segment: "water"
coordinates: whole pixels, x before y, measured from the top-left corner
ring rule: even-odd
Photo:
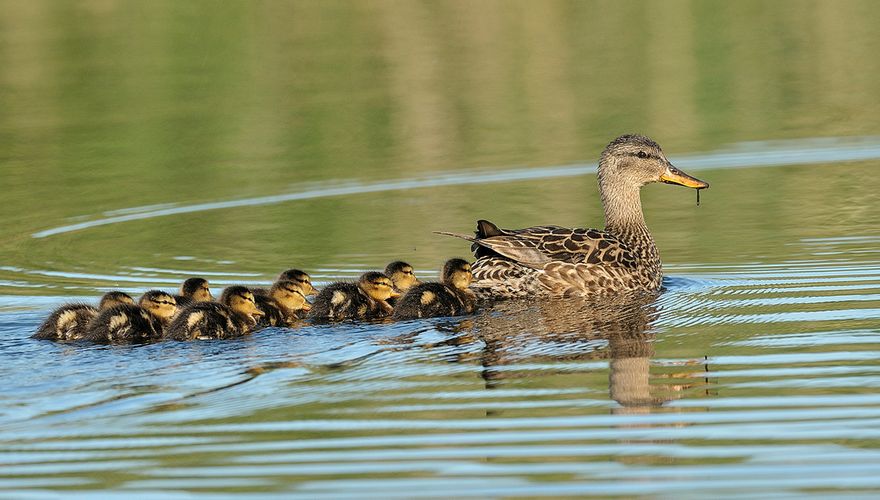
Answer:
[[[1,2],[0,39],[0,287],[0,443],[0,497],[342,498],[647,496],[697,498],[875,496],[880,492],[880,226],[880,112],[879,7],[872,2],[603,3],[209,2]],[[54,307],[68,300],[95,300],[105,290],[175,289],[186,276],[205,275],[216,290],[231,283],[266,285],[282,268],[303,267],[322,285],[405,258],[422,278],[433,278],[445,258],[468,254],[467,244],[431,231],[468,232],[479,217],[510,227],[544,224],[602,225],[593,167],[601,147],[617,134],[632,130],[654,136],[677,166],[711,183],[698,208],[693,190],[655,184],[642,190],[646,216],[664,260],[666,290],[656,299],[634,304],[503,303],[466,318],[263,330],[238,341],[107,346],[38,342],[27,338]]]

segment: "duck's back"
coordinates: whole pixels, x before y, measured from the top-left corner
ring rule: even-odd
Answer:
[[[368,300],[360,291],[357,285],[352,283],[334,283],[322,289],[313,304],[308,318],[315,320],[342,320],[366,316],[369,308]]]
[[[257,322],[257,326],[265,327],[266,326],[288,326],[291,321],[284,312],[282,308],[275,299],[269,296],[254,294],[255,302],[257,306],[264,314]]]
[[[480,220],[474,237],[464,237],[475,243],[473,247],[477,260],[472,267],[475,280],[473,287],[478,294],[491,298],[544,297],[592,297],[618,294],[634,290],[653,290],[659,288],[661,277],[659,255],[647,230],[619,234],[603,230],[584,228],[567,228],[556,226],[539,226],[515,230],[501,229],[489,222]]]
[[[78,340],[84,338],[88,331],[88,325],[98,314],[98,309],[90,305],[81,303],[72,303],[63,305],[54,311],[40,326],[32,338],[44,340]]]
[[[89,341],[105,343],[122,342],[140,342],[158,339],[162,333],[162,324],[146,310],[139,306],[131,304],[121,304],[100,312],[90,323],[88,327],[88,332],[84,338]]]
[[[412,288],[402,297],[398,301],[395,307],[393,315],[394,319],[409,319],[460,315],[470,312],[457,293],[449,287],[441,283],[423,283]]]
[[[227,306],[214,302],[194,302],[181,311],[167,328],[164,337],[167,339],[183,341],[187,340],[220,339],[236,337],[247,333],[246,326],[236,316],[235,312]]]
[[[193,302],[192,298],[182,295],[174,295],[175,302],[178,307],[181,308],[185,307],[189,305]]]

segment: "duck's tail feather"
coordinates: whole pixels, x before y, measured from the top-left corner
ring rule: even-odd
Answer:
[[[450,232],[444,231],[433,231],[434,235],[435,234],[450,236],[455,237],[467,240],[473,242],[475,242],[477,238],[476,237],[464,234]]]
[[[434,234],[441,234],[444,236],[451,236],[472,242],[471,251],[474,255],[475,258],[494,256],[501,257],[501,254],[491,249],[480,244],[480,236],[471,236],[467,234],[456,233],[452,233],[448,231],[434,231]]]
[[[506,233],[496,225],[490,221],[481,219],[477,221],[477,227],[475,233],[477,238],[488,238],[488,237],[504,235]]]

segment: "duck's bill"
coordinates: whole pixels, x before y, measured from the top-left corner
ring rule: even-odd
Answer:
[[[660,180],[665,183],[680,185],[691,188],[702,189],[708,188],[709,184],[685,173],[670,164],[664,173],[660,176]]]

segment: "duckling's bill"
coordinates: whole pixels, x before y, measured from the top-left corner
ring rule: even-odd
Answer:
[[[698,189],[705,189],[709,187],[709,184],[685,173],[670,164],[667,167],[665,172],[660,176],[660,180],[665,183],[681,185],[686,187]]]

